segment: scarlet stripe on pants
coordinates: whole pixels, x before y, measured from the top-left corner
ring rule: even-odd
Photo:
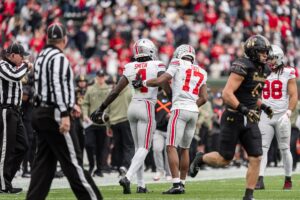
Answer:
[[[170,142],[169,140],[170,145],[174,146],[175,144],[176,127],[176,125],[180,110],[179,112],[179,110],[175,110],[174,112],[174,116],[171,123],[171,131]]]

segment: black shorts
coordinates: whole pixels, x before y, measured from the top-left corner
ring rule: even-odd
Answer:
[[[226,109],[223,114],[221,120],[221,125],[220,142],[219,151],[220,155],[222,155],[224,159],[228,160],[232,160],[234,156],[235,152],[236,145],[238,144],[239,139],[242,146],[243,146],[249,156],[257,157],[262,155],[262,140],[260,131],[257,123],[252,123],[248,121],[246,126],[244,126],[244,117],[241,113],[237,112],[229,111]]]

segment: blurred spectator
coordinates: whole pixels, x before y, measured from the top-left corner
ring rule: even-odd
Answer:
[[[297,66],[300,61],[300,55],[299,51],[300,45],[300,1],[276,1],[258,0],[254,1],[240,0],[215,1],[211,0],[167,1],[98,1],[94,0],[86,1],[20,0],[14,1],[10,0],[0,2],[0,15],[1,29],[0,46],[7,47],[8,41],[16,39],[24,44],[25,48],[31,47],[32,55],[36,55],[45,43],[44,31],[47,24],[60,21],[68,26],[69,42],[66,51],[76,75],[82,74],[95,75],[96,71],[102,68],[115,78],[119,69],[133,57],[128,49],[132,46],[134,41],[142,37],[148,37],[154,41],[160,52],[159,59],[166,63],[170,61],[174,48],[183,43],[190,43],[205,59],[197,58],[198,62],[215,78],[227,75],[227,68],[234,59],[243,53],[240,46],[241,42],[250,35],[259,33],[267,37],[271,42],[280,46],[287,52],[288,61],[291,66]],[[219,62],[222,66],[216,68],[216,73],[214,67]]]

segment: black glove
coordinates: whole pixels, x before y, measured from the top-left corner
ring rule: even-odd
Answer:
[[[137,74],[136,77],[136,79],[132,81],[132,84],[135,89],[137,89],[143,87],[143,82],[142,78],[140,74]]]
[[[247,107],[242,104],[239,104],[237,108],[237,110],[247,117],[252,123],[257,122],[259,121],[260,117],[257,111],[252,109],[248,109]]]
[[[103,106],[101,105],[100,107],[93,112],[90,116],[90,118],[94,123],[99,124],[104,124],[109,120],[109,116],[103,111]]]
[[[261,104],[261,108],[260,106],[261,110],[263,110],[268,116],[268,118],[272,119],[273,115],[273,111],[270,106],[264,105],[266,104]]]

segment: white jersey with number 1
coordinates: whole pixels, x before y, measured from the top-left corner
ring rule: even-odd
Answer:
[[[195,112],[199,112],[198,106],[196,104],[197,99],[199,98],[198,93],[199,95],[199,90],[202,85],[206,84],[207,78],[207,74],[205,70],[198,66],[190,63],[192,62],[179,59],[172,59],[168,68],[167,71],[172,77],[172,93],[173,97],[172,102],[172,110],[181,109]]]
[[[288,86],[288,80],[296,78],[295,73],[295,69],[290,67],[285,67],[280,75],[273,72],[268,76],[266,81],[264,87],[262,95],[262,102],[268,106],[270,106],[275,114],[285,112],[288,108],[289,103]]]
[[[158,87],[143,87],[138,89],[134,89],[132,86],[132,81],[136,79],[137,74],[140,74],[142,80],[152,79],[153,78],[157,78],[159,72],[163,72],[166,70],[166,66],[160,61],[149,61],[145,62],[132,62],[125,65],[125,69],[123,75],[128,79],[130,87],[132,88],[134,92],[132,98],[135,99],[145,99],[150,101],[154,103],[155,105],[157,98]]]

